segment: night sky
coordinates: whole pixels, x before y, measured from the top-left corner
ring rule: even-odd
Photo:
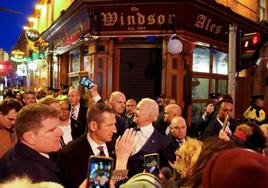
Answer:
[[[0,0],[0,21],[1,25],[0,34],[0,48],[2,48],[9,53],[12,49],[18,39],[20,35],[24,25],[28,22],[28,18],[31,14],[34,8],[36,0]],[[2,10],[4,8],[9,9],[14,11],[21,12],[21,14],[16,14],[11,12],[7,12]]]

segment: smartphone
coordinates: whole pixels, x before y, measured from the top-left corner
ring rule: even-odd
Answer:
[[[155,174],[153,175],[158,175],[159,171],[159,154],[157,153],[151,153],[153,154],[148,154],[144,155],[144,162],[145,172]]]
[[[93,81],[88,78],[87,76],[83,76],[79,82],[80,84],[89,89],[91,88],[95,85]]]
[[[109,157],[95,156],[90,156],[89,160],[88,169],[88,188],[109,188],[109,182],[111,177],[113,166],[113,159]]]

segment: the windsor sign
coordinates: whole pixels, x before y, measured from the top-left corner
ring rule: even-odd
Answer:
[[[180,29],[205,35],[217,38],[222,41],[227,40],[226,34],[228,33],[228,27],[229,23],[225,20],[220,19],[215,15],[190,3],[169,3],[153,4],[146,3],[148,4],[122,5],[100,5],[89,8],[89,12],[96,17],[95,19],[91,19],[91,28],[92,34],[97,32],[101,33],[118,31],[121,32],[136,32],[137,35],[150,32],[159,33],[164,33],[171,32],[175,29],[178,30]]]

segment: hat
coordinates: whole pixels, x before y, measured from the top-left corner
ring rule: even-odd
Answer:
[[[218,93],[209,93],[209,97],[212,99],[215,99],[219,97],[221,95]]]
[[[250,98],[253,100],[255,100],[259,99],[264,100],[264,95],[262,94],[258,94],[260,95],[252,95]]]
[[[162,188],[161,182],[160,181],[157,177],[152,174],[148,173],[140,173],[138,174],[137,174],[131,178],[124,184],[121,185],[120,188],[138,188],[136,187],[145,188]]]
[[[268,158],[262,155],[251,150],[244,149],[240,148],[232,148],[218,153],[213,156],[207,163],[203,171],[202,180],[202,188],[225,188],[229,187],[242,188],[250,188],[254,187],[261,188],[267,188],[268,172]]]

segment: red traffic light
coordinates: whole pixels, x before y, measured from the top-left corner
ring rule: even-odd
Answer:
[[[242,46],[244,49],[253,48],[260,43],[260,34],[257,32],[253,32],[255,33],[250,33],[244,34],[243,38],[242,39]]]

